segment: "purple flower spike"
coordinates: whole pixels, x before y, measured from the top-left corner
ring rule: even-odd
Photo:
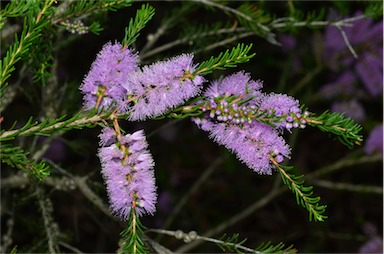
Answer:
[[[128,76],[128,80],[124,84],[125,89],[136,98],[135,104],[132,108],[130,116],[130,120],[144,120],[150,117],[156,117],[177,106],[194,96],[200,91],[201,85],[204,81],[203,77],[197,75],[191,76],[195,69],[192,61],[193,55],[184,54],[179,56],[147,66],[143,67],[143,69],[135,72]]]
[[[151,215],[156,211],[155,206],[157,198],[154,174],[153,168],[154,162],[151,155],[147,149],[148,145],[145,139],[144,132],[142,130],[129,134],[119,139],[120,145],[125,145],[125,151],[115,143],[108,146],[102,146],[99,151],[98,155],[102,163],[102,174],[107,186],[107,190],[109,197],[110,206],[114,214],[115,214],[124,220],[128,219],[131,209],[134,208],[137,215],[141,216],[146,213]],[[100,135],[101,145],[109,143],[114,138],[117,142],[114,129],[109,128],[105,128]]]
[[[289,158],[290,152],[290,147],[285,142],[283,138],[279,136],[276,130],[266,124],[254,122],[248,129],[243,129],[236,125],[231,125],[222,123],[216,124],[204,119],[201,121],[197,121],[202,129],[210,132],[210,137],[236,154],[240,161],[241,161],[256,172],[260,174],[272,174],[272,170],[273,166],[269,157],[276,157],[277,162],[281,163],[284,157]]]
[[[103,47],[92,64],[91,68],[79,89],[84,93],[84,108],[88,110],[96,107],[99,95],[103,95],[99,108],[104,107],[109,108],[114,101],[119,112],[123,112],[127,110],[128,106],[126,100],[125,102],[127,92],[122,85],[130,73],[137,69],[138,65],[138,56],[129,49],[127,48],[123,48],[121,44],[117,43],[114,44],[110,43],[106,43]]]

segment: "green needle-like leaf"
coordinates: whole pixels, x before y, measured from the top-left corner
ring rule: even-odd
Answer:
[[[324,221],[328,216],[323,215],[325,211],[326,205],[319,205],[320,197],[312,197],[313,193],[313,186],[304,186],[304,180],[302,175],[299,176],[292,174],[293,168],[292,166],[283,166],[279,164],[273,159],[271,159],[272,162],[279,171],[282,178],[283,183],[287,185],[292,191],[295,195],[297,203],[307,209],[309,213],[309,218],[311,222],[312,218],[316,221]]]
[[[216,57],[212,57],[208,60],[203,62],[198,66],[193,75],[203,75],[208,74],[215,70],[222,70],[228,67],[236,67],[240,63],[244,63],[249,61],[255,54],[247,55],[253,45],[251,44],[246,46],[243,44],[238,44],[238,45],[231,50],[232,51],[227,50],[223,53],[221,53]]]
[[[126,47],[127,47],[134,43],[139,35],[141,34],[139,33],[152,18],[155,13],[155,11],[153,7],[147,4],[146,5],[142,5],[141,9],[137,11],[135,18],[130,20],[129,25],[125,30],[125,36],[123,40],[122,39],[122,44]]]

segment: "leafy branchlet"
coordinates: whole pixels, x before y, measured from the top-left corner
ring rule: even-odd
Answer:
[[[92,128],[99,124],[102,121],[110,116],[112,114],[109,112],[105,112],[102,114],[97,114],[97,111],[93,111],[84,116],[81,112],[68,119],[63,121],[66,116],[65,115],[59,118],[50,120],[49,117],[42,122],[37,122],[32,120],[34,119],[31,117],[24,126],[16,130],[11,129],[7,131],[3,130],[0,131],[0,141],[14,140],[18,136],[22,136],[41,135],[46,136],[52,133],[59,131],[67,131],[73,129],[81,129],[85,127]]]
[[[303,175],[296,175],[292,173],[294,167],[290,166],[286,166],[280,165],[273,159],[271,159],[276,168],[279,172],[281,176],[283,183],[287,185],[292,191],[295,195],[297,203],[307,209],[309,213],[309,219],[311,222],[313,218],[316,221],[324,221],[328,216],[323,215],[325,211],[326,205],[319,205],[320,197],[313,197],[313,186],[304,186],[304,180]]]
[[[50,1],[46,1],[41,6],[38,4],[34,5],[24,20],[23,28],[22,32],[20,36],[15,35],[15,41],[13,45],[12,44],[6,53],[5,52],[5,56],[0,62],[0,98],[4,96],[4,90],[7,86],[7,80],[15,69],[15,64],[27,55],[30,51],[33,44],[41,35],[41,30],[49,25],[49,21],[47,19],[50,13],[49,8],[53,3],[55,1],[51,0]]]
[[[14,147],[8,144],[0,144],[1,148],[0,157],[1,161],[7,164],[12,167],[18,168],[27,174],[32,177],[36,177],[38,180],[42,180],[46,177],[50,175],[50,168],[46,165],[44,161],[36,162],[28,157],[28,153],[23,151],[20,147]]]
[[[65,10],[59,15],[57,20],[53,23],[57,22],[62,21],[69,18],[76,17],[85,17],[98,11],[116,11],[116,10],[128,7],[132,4],[133,0],[118,0],[104,1],[100,1],[90,0],[92,1],[84,0],[78,0],[80,1],[75,1]]]
[[[134,254],[143,253],[147,253],[147,248],[144,243],[143,238],[142,238],[145,227],[141,224],[141,222],[139,218],[136,214],[135,209],[131,209],[131,214],[129,218],[128,225],[121,233],[120,249],[116,252],[119,254],[126,254],[130,253]]]
[[[248,62],[255,54],[255,53],[248,55],[248,54],[253,44],[247,45],[247,46],[243,44],[239,44],[231,50],[232,51],[227,50],[221,53],[216,57],[212,57],[208,60],[203,62],[198,66],[193,75],[205,75],[210,73],[216,70],[222,70],[228,67],[236,67],[238,64]]]
[[[281,243],[281,242],[273,246],[271,242],[261,243],[257,248],[253,249],[248,248],[243,246],[243,242],[244,244],[246,240],[247,239],[241,240],[238,239],[239,235],[235,234],[229,237],[225,235],[222,236],[219,241],[215,243],[224,251],[234,252],[239,253],[245,253],[243,252],[252,253],[262,254],[271,253],[297,253],[297,250],[295,249],[291,246],[285,247],[285,244]]]
[[[122,39],[122,44],[126,47],[128,47],[134,43],[139,35],[140,35],[140,32],[151,19],[155,13],[154,8],[147,4],[148,5],[142,5],[141,9],[137,11],[135,18],[130,20],[128,27],[126,27],[125,32],[125,36],[123,40]]]
[[[361,145],[362,140],[362,135],[359,134],[362,129],[362,127],[358,124],[351,118],[345,118],[344,114],[341,114],[337,112],[332,113],[328,111],[326,111],[319,116],[313,116],[307,119],[307,124],[317,128],[324,132],[334,134],[339,141],[351,149],[356,145]]]

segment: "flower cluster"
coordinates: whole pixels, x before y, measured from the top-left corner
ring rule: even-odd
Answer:
[[[64,21],[66,22],[61,22],[62,25],[65,26],[66,30],[73,34],[77,33],[78,34],[84,34],[88,33],[89,27],[84,25],[82,21],[80,20],[75,20],[74,22],[70,22],[69,20]]]
[[[84,109],[115,107],[120,114],[129,114],[130,120],[143,120],[149,117],[156,117],[177,106],[194,96],[198,93],[204,80],[201,76],[193,74],[195,67],[192,61],[193,55],[184,54],[165,61],[161,61],[148,66],[144,66],[141,70],[138,66],[138,56],[130,49],[124,47],[118,43],[115,44],[107,43],[100,52],[92,65],[91,69],[81,85],[80,89],[84,94]]]
[[[255,171],[261,174],[272,174],[272,159],[279,163],[282,162],[284,157],[289,158],[290,152],[290,148],[279,134],[283,129],[304,128],[306,124],[305,117],[310,114],[307,112],[302,113],[297,100],[286,95],[280,94],[266,94],[261,92],[262,85],[260,81],[253,81],[247,73],[239,72],[223,79],[219,81],[214,81],[204,94],[206,100],[197,103],[206,112],[203,116],[193,119],[196,124],[202,129],[210,133],[210,136],[217,142],[225,146],[236,154],[240,160]]]
[[[137,69],[138,65],[138,56],[130,49],[122,47],[122,45],[118,43],[112,44],[107,42],[97,56],[96,60],[94,61],[88,74],[85,78],[80,88],[84,95],[84,109],[101,108],[109,108],[115,103],[119,112],[124,112],[128,109],[128,105],[126,91],[122,85],[125,81],[128,75]]]
[[[155,117],[160,115],[172,108],[181,104],[198,93],[204,80],[200,75],[192,76],[195,68],[192,62],[193,55],[184,54],[165,61],[161,61],[145,67],[127,76],[127,80],[123,85],[129,94],[135,97],[135,104],[132,109],[130,120],[144,120],[149,117]]]
[[[110,204],[113,213],[124,219],[128,219],[131,209],[135,209],[136,214],[140,216],[145,213],[153,214],[155,210],[155,205],[157,198],[154,174],[153,168],[154,162],[151,155],[147,149],[148,145],[142,130],[124,136],[118,137],[112,128],[106,127],[100,135],[100,143],[101,147],[99,151],[98,155],[102,163],[102,174],[107,186]]]

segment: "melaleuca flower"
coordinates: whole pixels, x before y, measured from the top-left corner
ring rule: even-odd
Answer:
[[[241,161],[256,172],[260,174],[271,174],[273,166],[270,158],[274,158],[278,163],[282,162],[284,157],[289,158],[290,150],[289,146],[285,142],[283,138],[279,136],[277,131],[268,125],[262,123],[254,122],[245,128],[241,128],[237,125],[229,123],[214,123],[209,120],[195,118],[194,120],[201,128],[210,133],[210,137],[215,141],[235,153],[239,159]]]
[[[192,62],[193,55],[184,54],[165,61],[161,61],[148,66],[144,66],[142,69],[130,74],[124,84],[124,87],[132,97],[134,101],[130,114],[130,120],[144,120],[150,117],[156,117],[177,106],[194,96],[201,90],[201,84],[205,81],[200,75],[193,75],[195,68]]]
[[[262,85],[260,81],[255,81],[251,80],[249,74],[239,72],[221,80],[213,82],[204,94],[206,99],[197,103],[205,113],[201,116],[192,119],[201,129],[210,133],[210,137],[236,154],[239,159],[256,172],[262,174],[272,174],[273,160],[280,164],[284,158],[289,158],[290,152],[290,148],[279,134],[279,130],[282,128],[290,129],[299,127],[304,128],[306,123],[305,118],[310,114],[307,112],[301,113],[299,106],[299,102],[293,98],[286,95],[278,94],[265,94],[260,91]]]
[[[223,122],[229,122],[241,126],[248,125],[254,122],[264,121],[276,127],[289,129],[294,128],[304,128],[306,123],[305,117],[308,113],[303,114],[299,106],[299,102],[292,97],[281,94],[265,94],[260,91],[262,84],[260,81],[252,81],[248,73],[238,72],[219,81],[214,81],[204,94],[206,99],[202,104],[202,110],[209,112],[208,116],[214,121]]]
[[[84,95],[84,109],[91,109],[95,107],[102,108],[109,108],[114,103],[120,113],[126,111],[128,107],[127,98],[127,92],[122,85],[126,80],[129,74],[138,68],[138,56],[131,49],[125,48],[119,43],[111,44],[113,43],[106,43],[98,54],[80,88]]]
[[[98,155],[102,163],[102,174],[106,184],[109,198],[110,206],[114,214],[125,220],[129,217],[131,209],[135,209],[136,214],[141,217],[144,213],[153,214],[155,211],[155,205],[157,198],[154,174],[153,168],[154,162],[151,155],[148,150],[148,145],[142,130],[117,138],[114,130],[110,128],[105,128],[100,135],[100,147]]]

